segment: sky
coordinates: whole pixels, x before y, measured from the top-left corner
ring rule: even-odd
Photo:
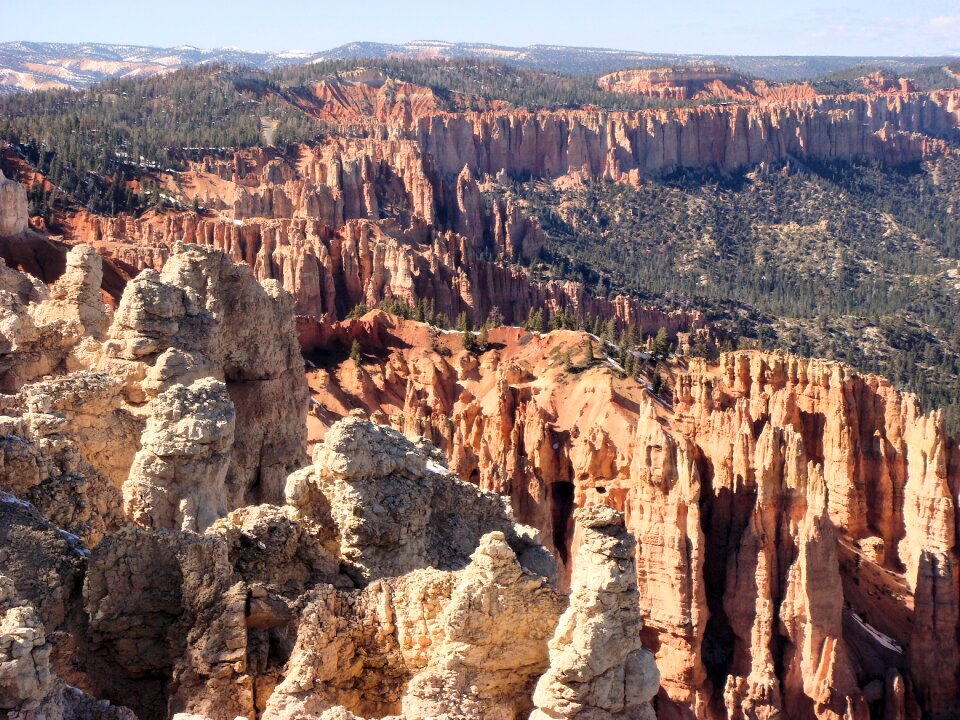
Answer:
[[[26,0],[0,0],[0,41],[98,42],[162,46],[191,45],[206,48],[231,46],[249,50],[322,50],[355,41],[398,43],[414,40],[441,40],[518,46],[544,44],[601,47],[667,53],[770,55],[960,55],[960,0],[654,0],[561,0],[529,2],[518,0],[395,0],[391,1],[307,0],[165,0],[153,3],[119,0],[47,0],[37,4]]]

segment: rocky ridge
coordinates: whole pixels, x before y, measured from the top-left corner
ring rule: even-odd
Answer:
[[[453,470],[486,488],[509,496],[518,518],[539,528],[563,566],[577,556],[580,528],[572,509],[603,504],[625,513],[627,527],[637,541],[636,568],[645,645],[655,651],[662,680],[656,708],[660,717],[721,717],[781,713],[788,717],[867,717],[881,711],[892,717],[951,716],[958,686],[957,488],[960,481],[960,450],[938,414],[924,415],[916,401],[881,378],[857,375],[841,364],[747,351],[723,355],[715,367],[698,360],[673,368],[672,396],[660,401],[605,361],[584,369],[585,337],[567,330],[540,335],[507,328],[490,332],[491,349],[478,356],[461,349],[459,336],[441,335],[415,323],[370,316],[351,322],[336,342],[358,341],[365,350],[362,366],[349,361],[309,373],[316,404],[310,437],[321,437],[325,424],[357,407],[411,435],[426,435],[445,451]]]
[[[3,631],[0,702],[16,718],[190,719],[362,717],[524,718],[533,708],[533,688],[552,664],[548,644],[567,601],[555,588],[555,564],[532,528],[516,524],[504,499],[456,478],[435,448],[355,417],[334,424],[308,464],[305,453],[305,384],[293,326],[292,300],[273,282],[258,283],[247,266],[233,264],[221,251],[179,244],[160,273],[147,269],[128,284],[115,312],[91,303],[101,259],[86,246],[70,251],[67,272],[53,289],[5,266],[2,270],[5,380],[0,451],[0,603]],[[637,669],[614,648],[585,647],[581,661]],[[630,697],[649,714],[654,682]],[[581,703],[584,718],[607,701],[592,694]],[[590,608],[599,603],[588,586],[580,596]],[[635,638],[640,619],[634,614],[626,627]],[[623,516],[613,515],[608,521],[623,534]],[[58,342],[37,345],[46,331]]]
[[[637,69],[616,72],[601,76],[597,81],[598,87],[608,92],[633,94],[677,100],[685,100],[718,98],[727,100],[784,102],[792,100],[813,99],[817,94],[813,87],[806,83],[771,85],[762,80],[752,80],[721,66]],[[904,92],[917,90],[904,86]]]
[[[128,277],[147,267],[159,270],[177,241],[213,245],[250,264],[259,279],[275,278],[296,297],[298,314],[340,320],[358,303],[429,301],[452,321],[463,311],[478,325],[495,306],[519,322],[531,308],[558,308],[627,325],[641,314],[674,333],[676,322],[626,297],[612,302],[592,296],[577,285],[558,281],[532,282],[529,267],[536,264],[546,241],[541,228],[511,199],[492,195],[490,178],[566,178],[641,183],[681,169],[733,172],[783,161],[878,161],[897,166],[951,151],[944,140],[957,134],[960,104],[956,91],[837,96],[769,95],[759,104],[752,100],[721,105],[627,112],[588,109],[545,111],[503,108],[451,111],[420,100],[427,88],[400,88],[394,80],[361,78],[298,98],[304,109],[331,126],[328,138],[278,151],[255,149],[195,161],[187,172],[167,177],[167,191],[187,204],[196,199],[204,212],[103,218],[80,211],[62,220],[67,241],[91,243]],[[697,320],[687,317],[680,322],[688,330]]]
[[[27,213],[26,190],[20,184],[6,178],[0,172],[0,236],[8,236],[20,234],[27,229]]]

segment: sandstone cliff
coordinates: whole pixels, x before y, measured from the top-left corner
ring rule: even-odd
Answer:
[[[814,99],[818,94],[810,84],[779,84],[771,85],[762,80],[753,80],[719,66],[702,66],[704,67],[636,69],[613,72],[598,78],[597,85],[607,92],[634,94],[673,100],[714,100],[785,103],[792,101]],[[915,87],[903,91],[916,91]]]
[[[8,179],[0,171],[0,236],[9,236],[23,233],[27,228],[28,222],[26,189],[18,183]]]
[[[357,338],[366,351],[362,366],[323,367],[310,374],[316,404],[311,435],[320,436],[324,424],[356,407],[411,434],[425,434],[445,450],[453,470],[484,487],[510,496],[517,517],[541,529],[569,575],[579,542],[572,508],[599,503],[621,510],[637,542],[636,563],[645,644],[655,650],[663,684],[656,705],[659,717],[750,717],[780,713],[788,717],[863,717],[880,712],[899,717],[951,716],[960,679],[955,637],[958,629],[956,502],[960,453],[937,415],[924,415],[915,400],[879,378],[860,376],[839,364],[757,353],[724,354],[716,367],[697,361],[674,367],[672,400],[654,400],[642,384],[620,376],[609,363],[571,373],[563,358],[584,361],[584,339],[569,330],[540,335],[505,329],[489,333],[493,349],[478,356],[461,350],[459,336],[439,335],[413,323],[381,322],[374,316],[353,322],[342,340]]]
[[[896,164],[921,159],[928,146],[919,134],[944,136],[957,128],[960,97],[955,91],[928,94],[820,97],[758,107],[742,105],[615,113],[583,110],[533,113],[525,111],[472,113],[418,118],[411,132],[442,173],[455,174],[465,165],[480,173],[555,177],[573,172],[616,181],[634,181],[677,168],[716,168],[727,171],[794,157],[821,160],[877,159]]]
[[[143,268],[160,269],[177,241],[216,246],[253,267],[259,279],[275,278],[296,297],[298,314],[340,319],[358,302],[374,305],[383,300],[430,301],[452,320],[464,310],[477,325],[495,305],[516,322],[532,307],[563,307],[580,314],[632,324],[634,315],[653,312],[626,298],[611,304],[567,283],[532,283],[522,266],[536,261],[546,241],[542,231],[516,204],[489,196],[477,182],[492,176],[556,178],[564,175],[637,183],[683,167],[730,172],[785,160],[879,160],[898,166],[949,150],[943,139],[954,136],[960,123],[960,101],[956,92],[811,97],[774,88],[758,102],[630,112],[611,112],[587,109],[532,112],[522,109],[484,108],[455,111],[412,100],[416,92],[376,80],[347,83],[347,95],[327,87],[313,111],[332,124],[329,138],[285,152],[257,149],[195,161],[187,172],[167,178],[168,192],[187,201],[197,200],[205,212],[102,218],[79,211],[63,220],[68,241],[93,243],[110,261],[109,268],[131,276]],[[333,106],[355,106],[347,115],[324,116]],[[677,330],[667,318],[656,322]]]
[[[134,271],[162,268],[170,256],[172,247],[181,240],[221,249],[235,261],[248,263],[259,280],[276,279],[295,299],[296,313],[310,319],[342,320],[356,304],[375,306],[386,300],[397,300],[412,306],[422,299],[451,321],[465,311],[476,326],[483,322],[495,306],[509,323],[523,323],[531,308],[561,309],[583,318],[616,318],[624,325],[632,324],[646,334],[665,326],[672,333],[704,325],[699,313],[678,311],[669,314],[622,295],[610,300],[592,295],[578,283],[558,281],[533,282],[522,268],[484,259],[488,242],[494,243],[500,258],[519,260],[535,254],[542,232],[512,205],[494,205],[488,240],[478,243],[455,233],[438,231],[417,220],[408,229],[391,222],[374,223],[368,220],[350,220],[337,231],[314,219],[248,220],[241,227],[229,221],[201,219],[189,214],[151,218],[144,220],[84,218],[73,234],[91,239],[103,255]],[[306,333],[315,332],[315,322],[305,321],[302,326]]]
[[[257,284],[249,270],[214,250],[179,245],[161,273],[146,271],[129,283],[101,341],[104,310],[90,301],[99,258],[85,247],[72,250],[67,272],[52,292],[14,270],[2,268],[8,302],[1,318],[9,336],[4,358],[11,369],[43,360],[44,380],[18,370],[16,392],[0,397],[0,553],[5,573],[0,579],[0,704],[17,718],[87,718],[108,720],[260,717],[277,719],[395,715],[418,720],[434,717],[515,719],[528,716],[539,677],[570,679],[569,657],[554,658],[548,644],[567,602],[555,587],[556,565],[532,528],[515,523],[505,499],[455,477],[432,445],[353,417],[334,424],[305,467],[302,369],[293,332],[292,303],[274,283]],[[601,708],[633,707],[655,691],[656,673],[641,660],[636,597],[623,527],[614,536],[613,583],[576,580],[576,618],[625,636],[619,646],[587,641],[581,654],[596,667],[609,663],[622,685],[610,691],[602,671],[583,698]],[[74,329],[49,349],[23,343],[54,323]],[[284,467],[300,468],[284,474],[275,504],[249,504]],[[583,543],[601,553],[606,543]],[[130,712],[93,697],[128,705]]]

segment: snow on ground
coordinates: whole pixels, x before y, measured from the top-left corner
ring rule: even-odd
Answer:
[[[857,623],[881,645],[888,649],[901,654],[903,653],[903,648],[892,638],[874,628],[864,621],[860,616],[853,612],[850,613],[853,620]]]

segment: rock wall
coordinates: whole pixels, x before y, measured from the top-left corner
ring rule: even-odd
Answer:
[[[901,393],[881,378],[858,375],[840,364],[760,353],[726,353],[715,366],[692,359],[688,368],[673,365],[672,398],[658,402],[635,380],[620,377],[608,362],[570,371],[585,360],[584,337],[566,330],[540,335],[505,329],[490,332],[493,349],[476,356],[462,350],[459,340],[401,321],[382,328],[369,318],[353,322],[351,334],[366,348],[363,364],[320,369],[310,376],[316,405],[314,433],[330,420],[357,407],[411,435],[425,434],[446,451],[452,470],[488,489],[508,495],[519,518],[539,528],[556,553],[567,579],[580,542],[573,509],[598,504],[619,509],[637,542],[636,565],[645,646],[655,650],[662,680],[656,705],[659,718],[753,717],[779,713],[792,718],[953,716],[960,685],[958,654],[957,493],[960,488],[960,451],[937,414],[925,415],[914,397]]]
[[[26,231],[28,226],[28,209],[26,189],[18,183],[8,179],[0,171],[0,237],[17,235]]]
[[[31,605],[19,597],[12,579],[0,574],[0,709],[7,711],[6,717],[10,720],[136,720],[134,714],[125,708],[98,701],[79,690],[68,685],[54,673],[50,663],[51,647],[46,638],[44,625]]]
[[[317,220],[250,220],[239,226],[231,222],[199,219],[189,214],[163,217],[160,222],[91,218],[92,234],[102,254],[135,272],[145,269],[162,269],[178,239],[223,250],[235,261],[249,264],[258,280],[276,279],[294,298],[297,315],[329,321],[344,318],[358,303],[374,307],[388,298],[414,305],[423,299],[451,321],[465,311],[475,325],[481,324],[496,306],[508,323],[524,323],[531,308],[561,309],[584,318],[618,319],[623,325],[632,324],[646,334],[665,326],[671,334],[704,325],[699,313],[679,311],[666,313],[628,297],[597,298],[576,282],[532,282],[522,268],[484,259],[484,247],[452,232],[439,232],[418,222],[406,230],[394,225],[353,219],[336,232]],[[542,232],[521,215],[514,205],[494,205],[492,240],[502,256],[518,259],[532,255],[542,242]],[[303,323],[308,333],[312,322]]]
[[[960,121],[960,93],[946,91],[927,94],[868,96],[821,96],[778,104],[710,106],[655,111],[611,112],[582,110],[549,112],[510,111],[439,115],[416,118],[410,132],[442,174],[455,175],[466,165],[474,172],[495,174],[502,171],[512,176],[559,176],[574,172],[615,181],[638,181],[678,168],[713,168],[729,171],[792,157],[817,160],[881,160],[894,164],[916,161],[933,149],[922,136],[954,136]]]

